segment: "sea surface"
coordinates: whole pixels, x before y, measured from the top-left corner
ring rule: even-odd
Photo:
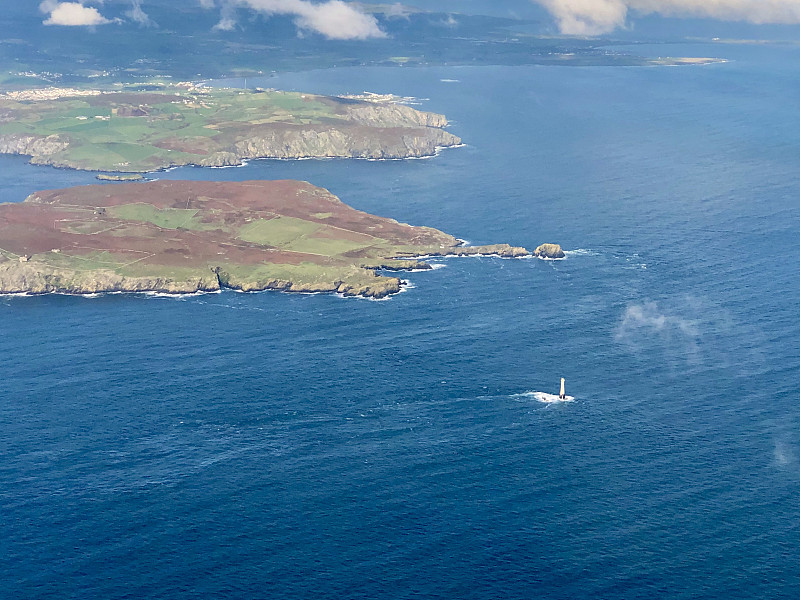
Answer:
[[[436,271],[409,273],[405,292],[380,302],[323,295],[230,292],[177,298],[132,295],[0,297],[0,597],[11,599],[264,599],[799,598],[800,525],[800,186],[800,48],[792,45],[643,48],[648,54],[722,56],[729,63],[677,68],[532,67],[350,68],[283,75],[247,84],[328,93],[388,92],[418,98],[420,108],[445,113],[467,145],[423,161],[257,161],[231,169],[179,168],[153,177],[216,180],[297,178],[328,188],[357,209],[441,229],[476,244],[502,242],[529,247],[555,241],[570,251],[564,261],[445,258]],[[0,201],[21,201],[34,190],[94,182],[92,174],[29,166],[23,157],[1,157]],[[556,391],[563,376],[571,402],[540,402]]]

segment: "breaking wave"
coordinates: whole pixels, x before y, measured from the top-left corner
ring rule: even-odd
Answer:
[[[222,290],[213,290],[211,291],[200,291],[188,293],[171,293],[150,291],[140,292],[108,292],[112,294],[117,293],[138,293],[144,296],[151,298],[183,299],[213,294],[218,294],[222,293]]]
[[[537,391],[529,391],[512,395],[515,398],[533,398],[542,403],[549,404],[553,404],[571,402],[576,399],[572,396],[567,395],[564,399],[560,398],[558,394],[553,394]]]

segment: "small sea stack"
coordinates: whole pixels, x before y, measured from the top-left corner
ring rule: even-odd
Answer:
[[[564,258],[565,254],[559,244],[545,243],[538,246],[534,251],[533,255],[540,258],[555,259]]]

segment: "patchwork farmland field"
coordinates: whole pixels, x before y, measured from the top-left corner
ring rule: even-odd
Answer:
[[[434,154],[438,147],[458,145],[460,140],[443,129],[448,121],[440,114],[421,112],[382,96],[375,101],[266,90],[236,90],[186,86],[161,86],[154,91],[129,88],[102,91],[45,89],[0,94],[0,152],[30,155],[34,163],[79,169],[115,172],[146,172],[178,165],[228,166],[253,158],[337,157],[342,158],[402,158]]]
[[[197,292],[230,288],[248,291],[271,289],[379,297],[399,291],[400,279],[377,274],[379,269],[425,268],[425,264],[408,258],[427,255],[498,254],[509,257],[527,256],[527,250],[504,245],[464,248],[455,237],[431,228],[408,225],[352,209],[326,190],[299,181],[204,182],[200,181],[156,181],[144,183],[87,186],[38,192],[21,203],[0,204],[0,293],[91,293],[117,291]]]

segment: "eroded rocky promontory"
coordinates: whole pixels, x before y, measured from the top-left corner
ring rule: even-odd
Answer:
[[[440,148],[460,145],[461,139],[445,130],[447,119],[438,113],[420,111],[404,104],[270,90],[237,90],[171,86],[147,91],[125,88],[88,93],[77,90],[44,90],[26,95],[19,92],[0,94],[0,153],[29,155],[32,163],[77,169],[117,172],[144,172],[184,165],[220,167],[240,165],[248,159],[348,158],[391,159],[431,156]]]
[[[328,191],[305,182],[283,180],[234,182],[166,181],[85,186],[38,192],[20,203],[0,204],[0,293],[51,293],[90,294],[108,292],[147,292],[180,293],[209,292],[227,288],[244,291],[335,292],[347,296],[381,298],[401,290],[400,278],[380,274],[384,270],[424,269],[427,265],[414,257],[460,255],[496,255],[512,259],[530,255],[525,249],[504,244],[484,246],[464,246],[461,240],[434,228],[410,225],[362,212],[345,204]]]

